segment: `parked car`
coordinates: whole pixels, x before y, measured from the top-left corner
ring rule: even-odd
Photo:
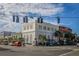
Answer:
[[[11,47],[13,43],[9,43],[9,44]]]
[[[16,46],[15,43],[9,43],[10,46]]]
[[[14,41],[10,43],[9,44],[9,45],[14,46],[22,46],[22,43],[18,41]]]
[[[8,45],[8,41],[6,40],[4,41],[3,42],[4,45]]]
[[[11,46],[16,46],[15,43],[17,41],[13,41],[11,44]]]
[[[46,45],[49,46],[58,45],[56,41],[51,39],[49,39],[48,41],[47,39]]]
[[[18,42],[15,42],[15,46],[22,46],[22,43],[20,41],[16,41]]]
[[[77,47],[79,47],[79,43],[77,43]]]

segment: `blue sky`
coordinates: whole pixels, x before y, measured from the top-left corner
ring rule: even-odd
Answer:
[[[59,14],[59,16],[64,17],[73,17],[71,18],[61,18],[61,22],[65,24],[67,26],[71,28],[72,28],[73,32],[77,32],[75,33],[79,34],[79,26],[78,28],[79,22],[79,4],[63,4],[64,8],[64,12]]]
[[[58,13],[55,15],[49,16],[49,19],[51,19],[50,21],[54,21],[52,19],[54,19],[57,20],[54,18],[53,17],[59,16],[61,20],[60,19],[60,24],[65,25],[63,26],[69,27],[74,31],[72,32],[79,34],[79,26],[78,28],[79,22],[79,4],[70,4],[64,3],[66,4],[62,4],[63,10],[63,12],[59,13]]]
[[[42,3],[44,4],[31,4],[25,3],[27,4],[23,4],[19,3],[21,4],[17,4],[13,3],[15,4],[0,4],[0,31],[21,31],[20,27],[21,29],[20,25],[21,27],[22,17],[26,15],[31,16],[37,17],[41,15],[44,19],[45,21],[50,22],[56,24],[57,20],[56,18],[53,18],[59,16],[61,20],[60,22],[62,23],[59,23],[65,26],[69,27],[74,31],[72,32],[77,32],[75,33],[79,34],[79,26],[78,28],[79,22],[79,4],[66,4],[68,3],[64,4],[52,4],[54,3],[49,4],[45,3],[47,4]],[[14,14],[19,15],[20,19],[20,23],[13,23],[12,20],[12,15]],[[70,17],[68,18],[63,18],[65,17]]]

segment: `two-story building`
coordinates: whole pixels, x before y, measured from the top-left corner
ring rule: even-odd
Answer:
[[[22,28],[22,34],[24,35],[22,35],[25,40],[25,43],[36,44],[34,43],[35,39],[39,40],[39,35],[45,35],[47,39],[53,39],[53,33],[60,28],[56,25],[45,22],[44,23],[42,19],[40,22],[40,19],[39,21],[37,17],[37,20],[35,17],[35,21],[29,21],[31,22],[28,21],[27,23],[23,23]]]

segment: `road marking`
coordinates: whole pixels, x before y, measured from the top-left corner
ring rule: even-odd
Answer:
[[[74,51],[72,51],[65,53],[58,56],[64,56],[73,52]]]

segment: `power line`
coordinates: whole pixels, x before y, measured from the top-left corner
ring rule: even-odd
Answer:
[[[79,18],[79,17],[62,17],[58,16],[56,17],[52,17],[53,18],[57,18],[57,17],[61,18]]]

